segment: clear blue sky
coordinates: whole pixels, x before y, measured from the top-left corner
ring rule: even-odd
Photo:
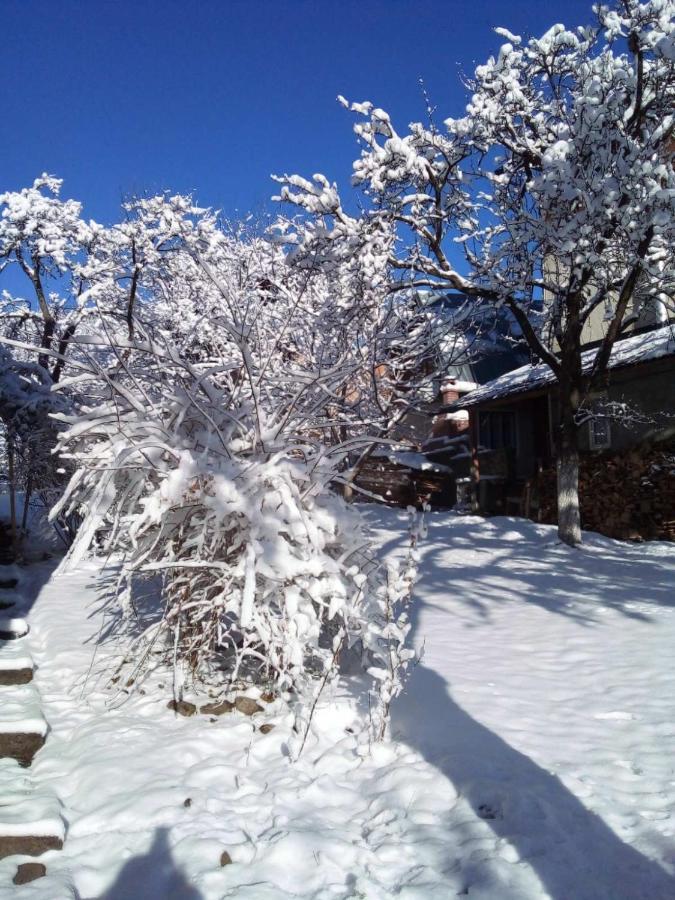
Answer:
[[[401,125],[424,116],[418,78],[423,78],[441,119],[462,111],[465,101],[459,78],[495,51],[500,41],[491,28],[500,24],[522,34],[539,33],[557,20],[573,25],[591,21],[591,0],[360,0],[276,0],[87,0],[0,0],[2,29],[1,88],[0,191],[22,187],[44,170],[65,178],[64,194],[84,201],[85,215],[107,223],[115,219],[122,194],[167,189],[194,193],[199,203],[220,208],[228,215],[264,206],[274,190],[269,173],[291,171],[309,175],[318,170],[346,184],[357,149],[351,130],[351,116],[334,102],[338,92],[353,100],[369,99],[388,110]]]

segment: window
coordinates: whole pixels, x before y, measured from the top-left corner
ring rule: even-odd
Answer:
[[[479,441],[485,447],[491,449],[516,448],[516,441],[515,412],[486,412],[480,414],[479,427]]]
[[[594,410],[594,415],[589,421],[589,438],[590,448],[594,450],[609,448],[611,444],[611,437],[610,422],[609,418],[598,413]]]

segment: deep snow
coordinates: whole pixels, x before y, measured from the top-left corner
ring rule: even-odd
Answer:
[[[349,679],[323,703],[302,760],[291,765],[285,751],[292,718],[277,707],[254,719],[235,713],[217,719],[177,717],[166,708],[169,687],[158,697],[155,681],[121,705],[104,689],[107,662],[121,649],[110,637],[111,614],[104,605],[106,582],[97,563],[84,564],[76,574],[51,577],[28,612],[30,649],[37,666],[36,683],[51,733],[31,768],[35,779],[59,795],[68,828],[64,852],[45,855],[49,876],[19,889],[26,898],[72,896],[71,885],[81,898],[233,898],[258,900],[360,898],[532,900],[549,896],[558,900],[671,900],[675,895],[675,664],[675,545],[629,545],[590,535],[583,550],[573,551],[556,542],[555,529],[513,519],[480,519],[433,513],[422,559],[414,612],[414,640],[423,655],[393,711],[392,740],[363,758],[350,731],[363,713],[357,681]],[[400,551],[406,518],[391,510],[369,512],[385,553]],[[0,898],[18,896],[11,882],[17,859],[0,861]],[[32,567],[36,580],[49,574],[49,563]],[[277,725],[268,735],[256,729],[265,721]],[[219,866],[225,849],[234,863]]]

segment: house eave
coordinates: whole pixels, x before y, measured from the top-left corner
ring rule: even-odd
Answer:
[[[483,408],[487,406],[502,406],[535,398],[547,394],[556,383],[554,373],[550,370],[534,387],[526,384],[514,385],[511,390],[506,389],[495,396],[485,396],[472,399],[470,393],[452,403],[440,408],[439,412],[451,412],[461,409]],[[654,356],[643,360],[618,361],[609,366],[608,372],[612,375],[624,376],[626,372],[639,370],[641,375],[649,371],[657,371],[671,368],[675,363],[675,348],[658,356]],[[480,387],[476,393],[485,390],[490,384]],[[534,365],[529,370],[534,371]]]

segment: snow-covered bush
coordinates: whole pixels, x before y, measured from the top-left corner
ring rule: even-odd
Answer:
[[[397,602],[409,593],[412,566],[400,575],[379,566],[359,514],[331,489],[350,451],[364,444],[357,400],[348,403],[369,361],[347,329],[339,295],[323,274],[293,269],[275,244],[226,235],[206,215],[195,229],[178,222],[176,243],[163,260],[162,291],[134,311],[133,327],[78,338],[81,357],[76,377],[62,379],[60,389],[69,391],[75,379],[81,395],[91,398],[74,414],[62,414],[61,458],[76,470],[55,515],[78,509],[85,517],[69,559],[76,563],[96,539],[102,550],[122,553],[121,596],[131,610],[133,579],[160,576],[164,588],[155,620],[142,634],[133,663],[137,671],[157,656],[173,663],[178,694],[186,679],[215,679],[227,690],[253,683],[278,694],[292,692],[311,698],[338,670],[342,650],[359,644],[374,681],[373,706],[378,737],[383,734],[389,701],[400,687],[398,672],[408,659],[401,646],[407,629]]]
[[[408,553],[402,569],[390,561],[385,568],[385,583],[377,590],[372,617],[372,624],[368,629],[364,644],[374,663],[369,670],[377,685],[371,707],[371,737],[382,739],[385,735],[389,720],[391,703],[402,691],[407,670],[415,654],[408,644],[409,626],[408,606],[412,599],[412,590],[417,576],[419,556],[418,541],[427,533],[423,518],[410,508],[409,538]]]

